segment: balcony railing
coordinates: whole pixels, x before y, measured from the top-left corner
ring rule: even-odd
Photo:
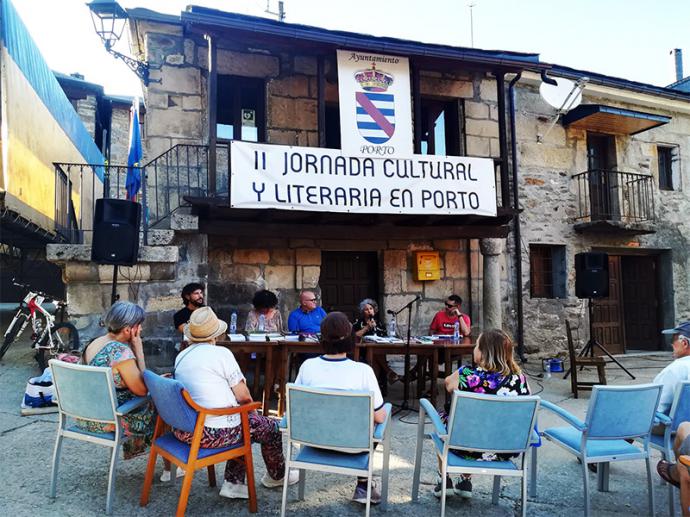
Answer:
[[[606,221],[630,224],[653,222],[654,216],[653,179],[650,175],[612,170],[596,169],[575,174],[573,178],[576,182],[577,203],[578,213],[575,219],[577,223]]]

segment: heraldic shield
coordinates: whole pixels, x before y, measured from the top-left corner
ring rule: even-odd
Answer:
[[[362,137],[370,143],[378,145],[386,143],[393,136],[395,129],[395,110],[394,95],[390,93],[362,92],[356,92],[356,117],[358,130]]]

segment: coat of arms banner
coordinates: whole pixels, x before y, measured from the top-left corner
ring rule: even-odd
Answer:
[[[409,60],[403,57],[337,50],[341,138],[341,148],[344,156],[395,157],[404,157],[413,155],[413,139],[410,84]]]

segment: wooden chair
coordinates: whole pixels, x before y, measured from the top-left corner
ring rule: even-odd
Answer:
[[[575,398],[578,398],[578,390],[591,390],[594,385],[607,385],[605,370],[606,361],[601,357],[597,356],[593,357],[579,356],[575,350],[570,323],[566,319],[566,330],[570,363],[570,369],[571,387]],[[578,381],[578,367],[596,367],[598,374],[599,382]]]
[[[242,405],[238,407],[214,409],[204,408],[196,404],[180,382],[171,378],[160,377],[147,369],[144,373],[144,380],[158,412],[158,416],[140,500],[140,507],[148,504],[150,490],[153,479],[157,455],[161,456],[184,470],[185,474],[176,512],[176,517],[182,517],[185,512],[195,470],[206,468],[208,473],[208,480],[211,487],[217,486],[214,465],[234,458],[243,458],[245,463],[249,496],[249,511],[256,514],[257,506],[248,413],[261,407],[261,403],[257,402]],[[243,434],[243,441],[234,446],[209,449],[200,447],[206,415],[231,415],[240,414]],[[165,433],[167,425],[193,434],[191,445],[179,441],[172,432]]]

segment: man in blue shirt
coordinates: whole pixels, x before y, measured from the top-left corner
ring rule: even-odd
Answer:
[[[317,305],[317,299],[313,291],[302,291],[300,294],[300,307],[292,311],[289,316],[288,323],[288,328],[290,332],[298,332],[308,334],[315,334],[319,332],[321,320],[327,315],[323,308]]]

